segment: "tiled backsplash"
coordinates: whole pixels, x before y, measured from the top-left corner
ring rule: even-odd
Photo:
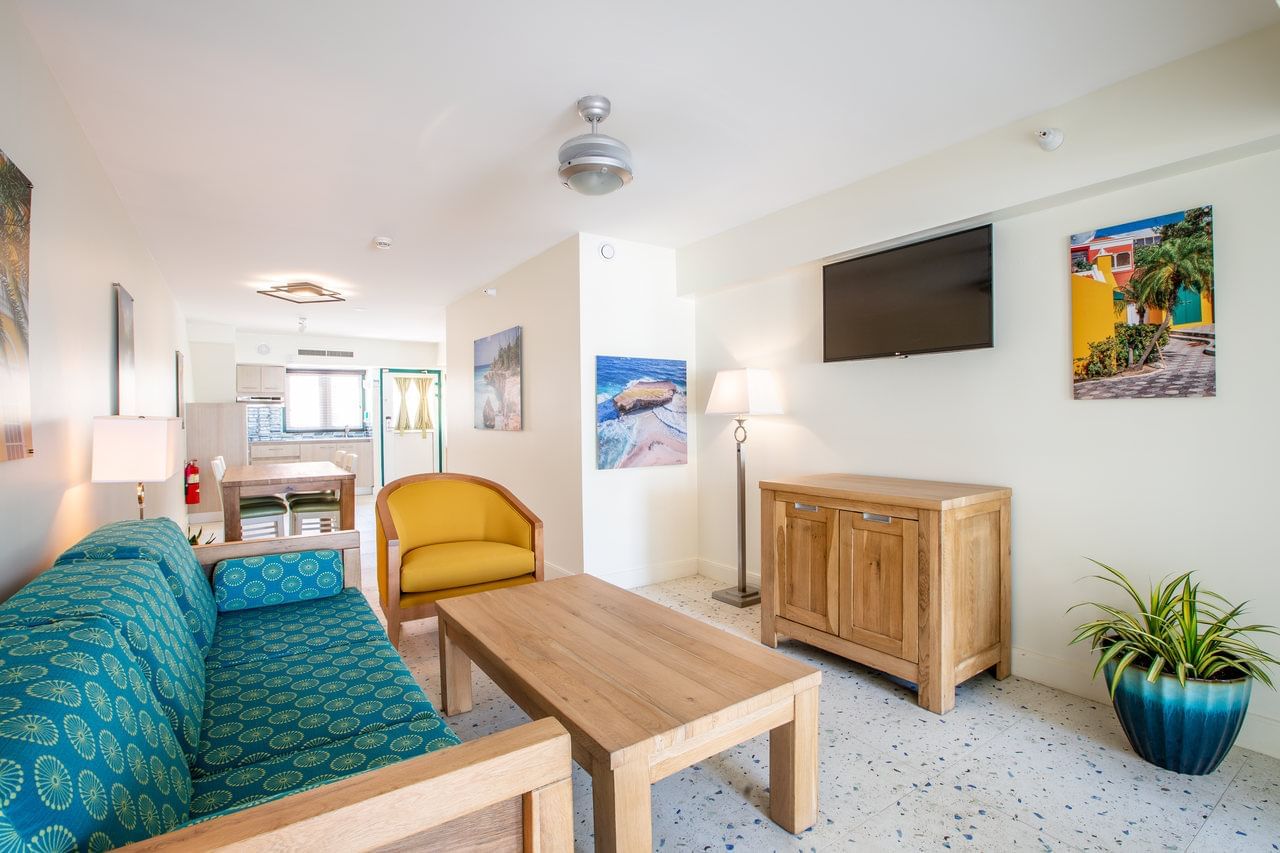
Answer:
[[[248,438],[250,442],[315,439],[320,438],[367,438],[370,434],[368,430],[351,430],[349,434],[342,431],[312,432],[284,432],[284,407],[277,405],[247,405],[247,424]]]

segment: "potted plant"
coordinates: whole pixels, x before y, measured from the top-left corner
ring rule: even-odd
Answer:
[[[1080,625],[1072,644],[1088,639],[1099,657],[1094,673],[1105,672],[1116,713],[1132,747],[1145,760],[1175,772],[1198,775],[1214,772],[1234,743],[1245,717],[1254,678],[1275,689],[1265,668],[1280,662],[1250,639],[1256,634],[1278,634],[1273,626],[1236,624],[1244,609],[1193,582],[1191,571],[1153,584],[1145,600],[1122,572],[1093,560],[1106,574],[1093,576],[1121,588],[1134,603],[1134,611],[1092,601],[1072,607],[1091,606],[1102,612],[1100,618]]]

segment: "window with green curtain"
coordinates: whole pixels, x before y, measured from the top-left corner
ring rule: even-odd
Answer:
[[[290,369],[286,371],[284,421],[286,431],[322,431],[363,428],[364,423],[364,373],[360,371],[305,369]]]

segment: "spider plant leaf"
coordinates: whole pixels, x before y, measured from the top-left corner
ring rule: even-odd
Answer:
[[[1138,650],[1130,650],[1119,660],[1114,671],[1109,688],[1111,697],[1114,698],[1116,690],[1118,687],[1122,674],[1139,654]]]

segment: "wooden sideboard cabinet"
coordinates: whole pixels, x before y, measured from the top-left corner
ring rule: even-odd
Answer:
[[[1010,526],[1011,489],[1000,487],[841,474],[761,482],[761,641],[776,648],[778,635],[786,635],[917,684],[919,705],[941,715],[954,707],[956,685],[993,666],[997,680],[1009,676],[1011,571]]]

